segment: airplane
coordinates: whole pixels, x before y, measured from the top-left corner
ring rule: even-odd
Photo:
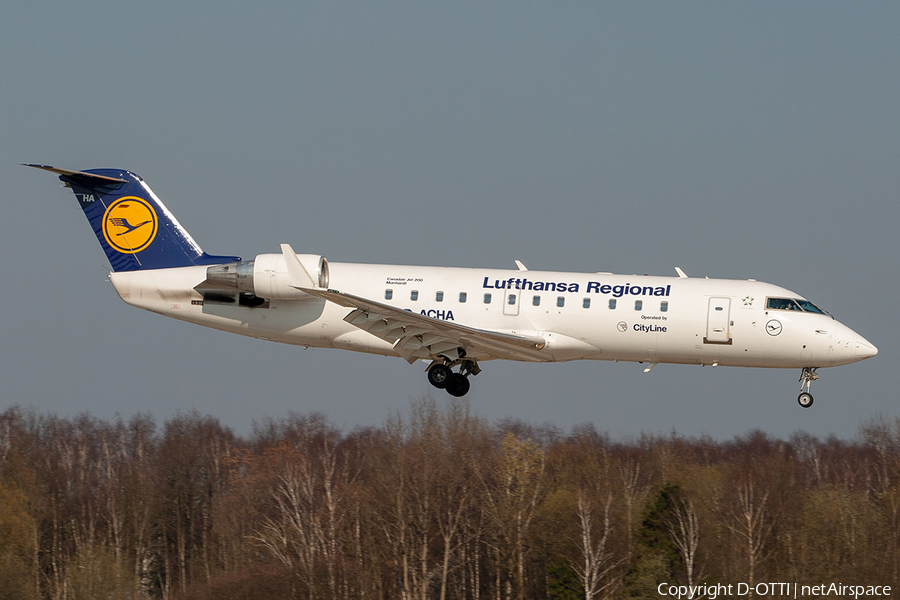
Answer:
[[[470,390],[470,378],[481,371],[480,363],[497,359],[533,362],[588,360],[646,363],[645,373],[659,363],[801,369],[799,404],[806,409],[814,403],[809,389],[820,368],[849,364],[875,356],[878,348],[817,305],[785,288],[760,281],[696,278],[675,267],[677,277],[619,275],[603,272],[591,273],[531,271],[516,259],[517,270],[333,263],[316,254],[296,254],[289,244],[282,244],[280,253],[259,254],[247,262],[236,256],[207,255],[139,176],[122,169],[67,170],[36,164],[26,165],[57,174],[64,186],[72,189],[112,267],[109,278],[120,298],[127,304],[169,317],[258,339],[309,347],[335,348],[403,358],[411,364],[427,360],[427,381],[454,396],[464,396]]]

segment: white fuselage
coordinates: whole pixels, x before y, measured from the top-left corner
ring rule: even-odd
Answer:
[[[828,314],[767,308],[768,298],[803,298],[783,288],[759,281],[531,271],[331,263],[329,288],[467,327],[512,334],[541,336],[546,342],[540,353],[553,362],[586,359],[639,362],[786,368],[823,367],[852,363],[877,354],[873,345]],[[291,299],[269,298],[265,305],[253,307],[206,301],[194,288],[206,280],[206,266],[111,273],[110,278],[121,298],[131,305],[185,321],[261,339],[304,346],[337,348],[377,354],[398,356],[392,344],[343,320],[351,310],[318,297],[300,294]],[[284,258],[273,255],[272,281],[284,275]],[[489,353],[470,357],[481,360],[493,358]]]

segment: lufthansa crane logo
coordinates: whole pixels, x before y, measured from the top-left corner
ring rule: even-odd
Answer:
[[[158,229],[158,219],[155,211],[147,201],[134,196],[129,196],[118,199],[107,208],[103,218],[102,228],[106,242],[116,251],[127,254],[134,254],[143,250],[153,241]]]

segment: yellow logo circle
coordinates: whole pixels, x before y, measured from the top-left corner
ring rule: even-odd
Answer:
[[[102,228],[106,241],[112,248],[121,253],[132,254],[142,251],[153,241],[158,229],[158,218],[153,208],[146,200],[133,196],[119,198],[109,206],[104,215]]]

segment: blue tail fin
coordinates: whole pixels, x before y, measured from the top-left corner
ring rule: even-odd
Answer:
[[[239,256],[212,256],[205,253],[139,176],[127,171],[115,169],[97,169],[85,171],[72,171],[41,165],[25,165],[57,173],[60,180],[73,190],[114,271],[129,271],[217,264],[241,261]]]

